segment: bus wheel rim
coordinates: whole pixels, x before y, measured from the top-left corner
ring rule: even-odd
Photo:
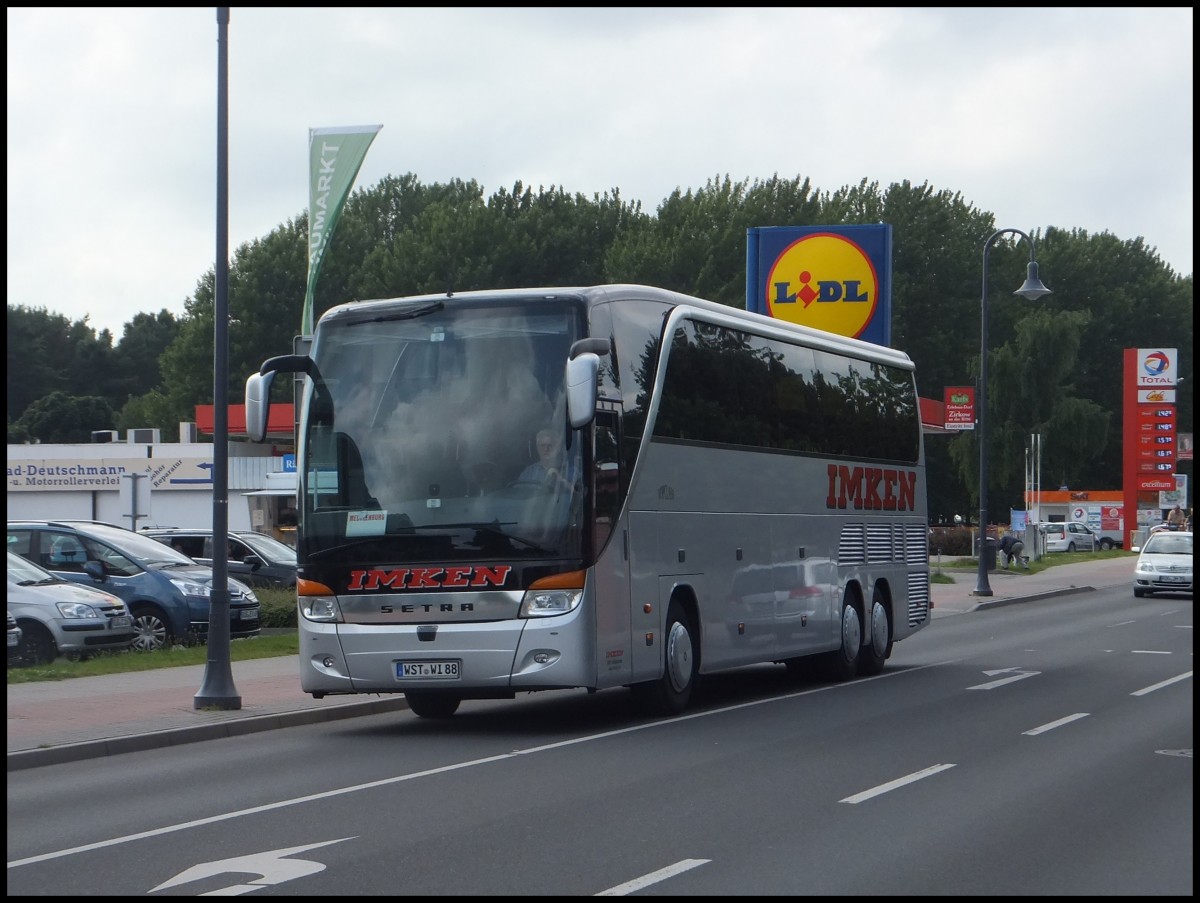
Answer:
[[[666,662],[668,677],[672,686],[676,692],[682,692],[690,683],[692,675],[692,646],[687,627],[676,621],[671,627],[667,641]]]

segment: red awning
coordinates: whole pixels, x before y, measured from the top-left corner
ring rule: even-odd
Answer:
[[[290,403],[276,403],[271,406],[268,424],[268,435],[280,437],[291,437],[294,433],[294,405]],[[230,436],[246,436],[245,404],[230,404],[227,410],[227,431]],[[195,410],[195,421],[199,432],[214,434],[215,405],[196,405]]]

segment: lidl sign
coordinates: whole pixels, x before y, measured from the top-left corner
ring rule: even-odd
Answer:
[[[747,230],[747,309],[804,326],[885,345],[891,342],[891,272],[892,238],[890,224],[854,226],[780,227],[752,227]]]

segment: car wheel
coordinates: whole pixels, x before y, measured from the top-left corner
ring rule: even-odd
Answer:
[[[404,696],[408,703],[409,709],[418,717],[430,719],[445,719],[451,717],[457,710],[462,700],[458,695],[443,692],[407,691]]]
[[[1110,540],[1105,539],[1100,541],[1100,551],[1108,551],[1112,549],[1115,544]]]
[[[1074,543],[1075,542],[1071,542],[1068,547],[1067,551],[1071,553],[1073,553],[1076,551],[1076,547]]]
[[[131,609],[133,619],[134,637],[130,647],[133,651],[148,652],[157,651],[172,645],[174,639],[169,626],[162,613],[151,605]]]
[[[1134,596],[1139,598],[1146,596],[1146,591],[1139,587],[1134,587],[1133,592]]]
[[[23,632],[20,645],[19,664],[24,667],[40,666],[52,664],[57,657],[57,648],[52,635],[45,627],[34,621],[22,621],[18,622]]]
[[[839,629],[840,641],[839,648],[823,655],[820,662],[822,674],[826,679],[841,682],[851,680],[856,676],[862,638],[862,622],[856,595],[848,589],[843,600]]]
[[[672,600],[669,606],[664,636],[664,667],[662,676],[655,681],[633,685],[632,690],[636,704],[646,713],[658,715],[673,715],[683,713],[689,702],[698,672],[698,661],[692,627],[683,607],[678,601]]]
[[[862,646],[858,656],[857,671],[862,674],[870,676],[881,673],[892,651],[893,644],[891,622],[883,593],[877,588],[874,593],[868,624],[870,635],[867,642]]]

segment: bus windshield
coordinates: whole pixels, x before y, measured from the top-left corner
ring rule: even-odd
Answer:
[[[322,321],[311,350],[315,366],[302,409],[301,486],[301,555],[314,563],[327,556],[412,562],[525,557],[579,557],[585,491],[581,435],[567,426],[563,375],[570,345],[583,334],[583,309],[575,300],[528,299],[505,306],[472,300],[408,301],[357,312],[351,307]]]

